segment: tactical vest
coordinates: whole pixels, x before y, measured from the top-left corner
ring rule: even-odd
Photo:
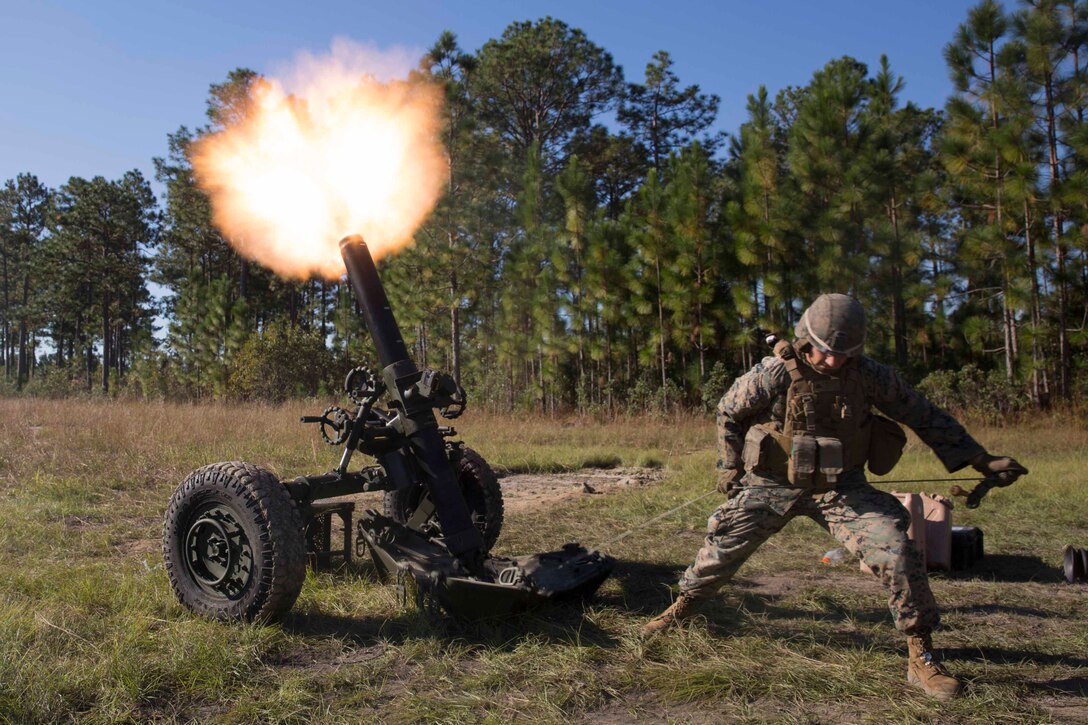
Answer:
[[[775,354],[782,360],[791,380],[786,396],[784,421],[781,428],[773,424],[757,424],[750,427],[745,438],[743,456],[745,469],[770,478],[786,477],[792,486],[825,489],[834,487],[843,473],[860,468],[868,462],[869,470],[879,475],[889,472],[899,460],[906,438],[898,424],[873,413],[864,393],[862,377],[856,359],[848,360],[835,376],[822,375],[800,361],[796,350],[788,341],[780,341],[775,347]]]
[[[776,345],[775,353],[783,361],[791,380],[787,394],[783,438],[789,442],[788,478],[794,485],[817,486],[834,485],[842,473],[864,466],[869,455],[872,417],[855,358],[849,359],[835,375],[822,375],[800,361],[794,346],[784,341]]]

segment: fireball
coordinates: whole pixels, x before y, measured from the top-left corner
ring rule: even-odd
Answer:
[[[422,79],[382,81],[355,62],[348,62],[335,50],[326,58],[305,58],[295,70],[289,93],[283,80],[267,77],[252,85],[247,109],[236,122],[194,143],[191,156],[198,184],[211,196],[215,223],[239,253],[288,278],[306,279],[316,274],[334,280],[345,272],[337,242],[348,234],[362,234],[376,259],[404,247],[437,202],[447,173],[447,161],[440,139],[442,89]]]

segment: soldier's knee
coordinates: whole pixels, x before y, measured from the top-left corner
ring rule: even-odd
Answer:
[[[881,573],[887,573],[893,576],[908,575],[913,573],[919,566],[918,554],[911,541],[904,536],[902,542],[888,543],[866,546],[859,552],[864,563],[876,572]]]
[[[901,506],[897,506],[897,510],[888,511],[874,518],[864,527],[867,539],[878,547],[890,549],[902,549],[909,540],[908,532],[910,524],[910,514]]]
[[[899,564],[899,558],[891,554],[885,550],[871,550],[863,553],[862,560],[867,567],[875,574],[882,577],[887,575],[896,576],[902,568]]]

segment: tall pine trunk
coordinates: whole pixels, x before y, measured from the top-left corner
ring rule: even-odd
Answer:
[[[1006,258],[1003,262],[1002,316],[1005,357],[1006,376],[1011,382],[1014,372],[1013,350],[1015,345],[1014,341],[1013,316],[1009,306],[1010,286],[1008,275],[1008,261]],[[995,219],[998,236],[1003,239],[1005,234],[1003,216],[1003,181],[1000,151],[995,150],[994,157],[995,207]],[[992,40],[989,47],[990,88],[994,88],[996,84],[996,51]],[[991,126],[995,136],[1000,128],[995,98],[990,97]]]
[[[1031,314],[1032,336],[1032,385],[1031,392],[1033,403],[1038,407],[1042,407],[1049,396],[1049,392],[1046,388],[1046,379],[1039,374],[1042,364],[1040,348],[1038,337],[1042,317],[1038,276],[1038,264],[1036,256],[1035,240],[1031,232],[1032,224],[1031,209],[1026,198],[1024,204],[1025,241],[1028,260],[1028,271],[1031,282]]]
[[[10,297],[8,267],[8,262],[7,255],[4,255],[3,260],[4,309],[2,346],[0,353],[3,356],[5,380],[9,380],[11,376],[11,364],[10,345],[11,341],[10,332]]]
[[[1056,207],[1052,218],[1056,270],[1055,281],[1058,303],[1058,348],[1059,356],[1058,379],[1058,392],[1064,399],[1069,399],[1071,394],[1071,373],[1070,350],[1067,332],[1068,300],[1068,292],[1066,276],[1066,250],[1062,240],[1063,215],[1060,207]],[[1044,74],[1044,85],[1046,109],[1046,128],[1051,179],[1050,192],[1052,198],[1056,196],[1056,188],[1060,181],[1057,148],[1057,128],[1055,116],[1055,104],[1053,96],[1053,78],[1049,72]]]
[[[26,319],[29,302],[29,291],[30,287],[29,274],[24,270],[22,290],[22,306],[20,311],[19,332],[18,339],[19,349],[17,383],[20,388],[29,379],[29,364],[28,351],[29,333]]]
[[[461,386],[461,331],[458,276],[456,270],[451,269],[450,274],[450,326],[451,348],[451,373],[456,384]],[[453,238],[451,233],[449,237],[450,246],[453,246]]]
[[[905,304],[903,295],[902,254],[902,244],[899,227],[897,198],[893,191],[890,202],[890,219],[893,233],[892,260],[892,295],[893,331],[896,365],[903,369],[907,364],[907,339]]]
[[[655,269],[657,289],[657,300],[660,346],[660,364],[663,407],[667,412],[668,406],[668,399],[666,369],[665,332],[663,306],[663,296],[660,263],[660,254],[655,259]]]
[[[111,334],[110,297],[108,291],[104,291],[102,300],[103,334],[102,369],[102,393],[109,393],[109,381],[111,357]]]

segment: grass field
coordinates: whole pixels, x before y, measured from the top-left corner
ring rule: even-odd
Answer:
[[[330,469],[337,455],[296,419],[325,403],[277,407],[68,402],[0,399],[0,722],[667,722],[1015,722],[1088,721],[1088,585],[1067,585],[1059,572],[1063,545],[1088,546],[1088,431],[1077,421],[1041,421],[1010,429],[976,430],[976,437],[992,451],[1016,456],[1033,472],[1014,487],[994,491],[975,512],[956,507],[956,521],[984,529],[988,557],[971,572],[931,578],[945,621],[936,639],[952,670],[968,681],[968,696],[946,704],[930,700],[905,684],[905,644],[893,628],[878,584],[852,566],[826,567],[818,559],[835,544],[813,522],[797,520],[760,550],[691,625],[644,643],[637,634],[643,622],[668,604],[676,576],[692,560],[716,496],[689,506],[605,549],[619,560],[615,574],[587,606],[564,605],[505,620],[467,624],[401,607],[392,586],[377,583],[369,560],[351,570],[310,576],[293,611],[277,625],[225,625],[194,618],[176,603],[160,565],[162,513],[174,487],[193,468],[219,460],[246,459],[286,477]],[[509,514],[496,554],[544,551],[571,540],[593,545],[613,539],[635,525],[708,491],[713,478],[713,427],[710,419],[628,420],[605,424],[579,419],[495,418],[468,413],[457,428],[491,463],[513,471],[566,471],[599,465],[664,466],[660,483],[604,496],[586,496],[541,512]],[[914,440],[895,478],[947,476],[935,458]],[[948,483],[888,488],[947,492]]]

